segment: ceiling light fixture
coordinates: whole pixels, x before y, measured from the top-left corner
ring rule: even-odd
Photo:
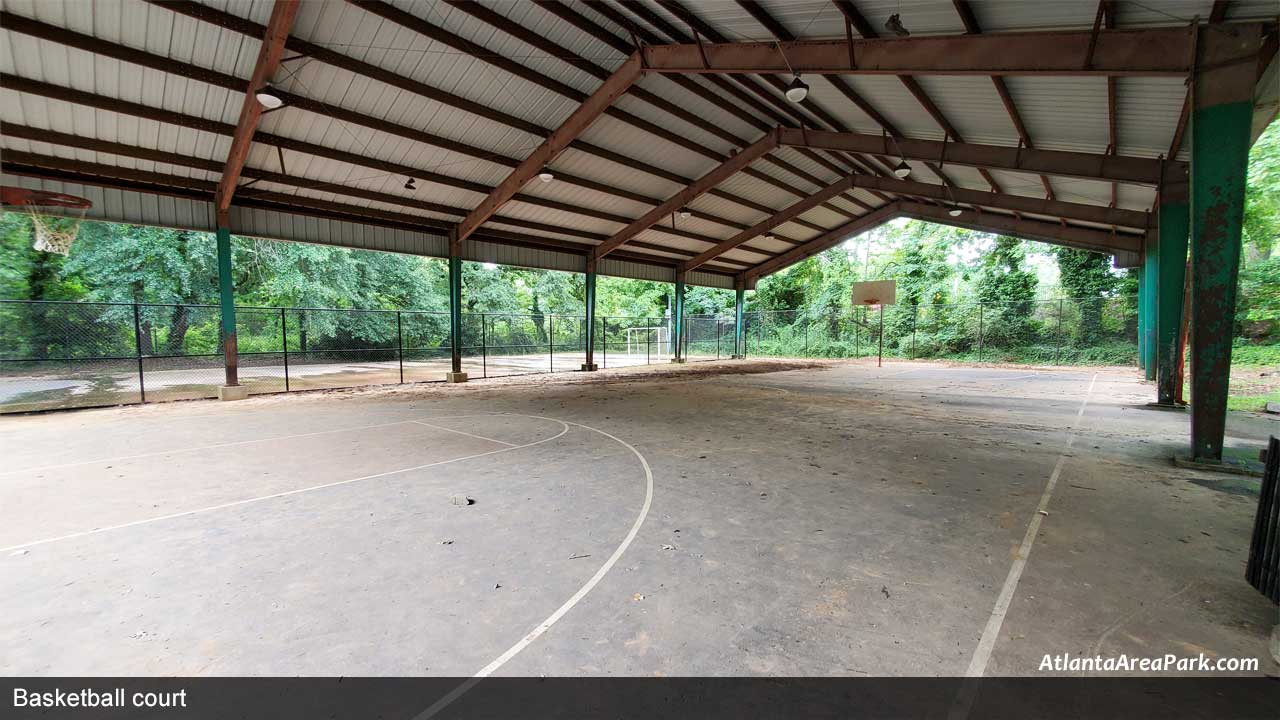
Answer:
[[[958,217],[962,214],[963,210],[959,207],[954,207],[949,210],[948,214],[952,217]]]
[[[901,22],[900,18],[900,14],[896,13],[891,15],[885,24],[885,29],[898,37],[908,37],[910,33]]]
[[[681,219],[687,219],[691,217],[691,211],[687,208],[681,208],[678,214]]]
[[[767,241],[771,241],[776,240],[776,236],[771,233],[765,233],[762,238]]]
[[[265,109],[270,110],[278,109],[284,105],[284,101],[271,86],[267,85],[259,89],[255,95],[256,99]]]
[[[793,78],[792,82],[788,85],[785,91],[785,96],[787,100],[793,103],[799,103],[804,101],[807,97],[809,90],[809,86],[801,80],[798,73]]]
[[[911,172],[910,166],[906,162],[904,158],[893,170],[893,174],[899,179],[903,179],[909,176]]]
[[[538,174],[539,180],[544,183],[548,183],[554,180],[554,174],[548,171],[544,171]]]

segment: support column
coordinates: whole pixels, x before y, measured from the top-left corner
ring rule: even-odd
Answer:
[[[1142,345],[1144,377],[1148,381],[1155,381],[1158,363],[1155,342],[1157,321],[1158,273],[1159,259],[1158,261],[1159,233],[1158,233],[1150,233],[1144,245],[1144,262],[1142,268],[1145,310],[1145,322],[1143,326],[1144,341]]]
[[[225,376],[225,383],[218,391],[218,398],[224,400],[237,400],[247,398],[247,388],[238,384],[238,364],[237,337],[231,255],[231,238],[225,215],[219,217],[219,221],[216,233],[216,246],[224,356]]]
[[[452,383],[467,381],[467,374],[461,370],[462,344],[462,271],[460,252],[460,242],[455,231],[450,232],[450,240],[448,266],[451,349],[451,371],[446,374],[446,381]]]
[[[1147,370],[1147,266],[1144,262],[1138,269],[1138,370]]]
[[[1176,400],[1181,377],[1178,371],[1179,336],[1183,313],[1186,259],[1190,216],[1189,206],[1185,199],[1165,200],[1163,192],[1159,211],[1159,238],[1156,280],[1156,331],[1155,335],[1158,405],[1166,407],[1177,407]]]
[[[745,279],[739,276],[735,280],[735,341],[732,359],[745,359],[744,334]]]
[[[1200,28],[1191,117],[1191,263],[1192,271],[1191,326],[1191,453],[1193,460],[1222,461],[1247,167],[1260,34],[1258,25],[1219,25]]]
[[[673,336],[672,340],[674,349],[673,363],[685,363],[684,350],[684,306],[685,284],[685,275],[682,271],[676,273],[675,294],[673,305]]]
[[[585,361],[581,368],[582,371],[594,371],[598,369],[594,361],[595,324],[596,300],[596,262],[594,258],[588,256],[585,275]]]

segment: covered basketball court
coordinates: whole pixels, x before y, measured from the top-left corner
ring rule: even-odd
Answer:
[[[232,234],[447,258],[452,356],[430,367],[452,384],[3,418],[6,467],[0,470],[0,567],[11,592],[0,606],[0,672],[39,675],[1030,675],[1050,652],[1261,658],[1240,673],[1275,672],[1265,648],[1275,610],[1241,580],[1252,499],[1167,462],[1176,452],[1210,464],[1266,438],[1267,421],[1227,416],[1226,404],[1248,148],[1277,112],[1276,13],[1272,2],[1040,3],[611,0],[507,2],[2,2],[0,68],[3,185],[16,205],[52,191],[92,200],[86,218],[216,233],[226,399],[243,398],[254,373],[238,363]],[[960,368],[940,364],[742,360],[742,307],[759,279],[903,216],[1109,254],[1118,267],[1141,267],[1141,371]],[[462,326],[464,260],[584,273],[587,302],[580,374],[467,383]],[[618,370],[597,363],[594,292],[600,275],[674,283],[670,363]],[[735,359],[686,365],[685,286],[736,289]],[[1190,411],[1158,412],[1177,397],[1179,332],[1189,297]]]

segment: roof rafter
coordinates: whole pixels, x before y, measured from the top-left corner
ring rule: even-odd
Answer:
[[[991,81],[1019,137],[1020,141],[1025,147],[1034,148],[1034,143],[1016,106],[1007,85],[1002,76],[991,76]],[[969,0],[953,0],[953,4],[968,34],[978,34],[982,32]],[[1055,192],[1047,175],[1039,175],[1040,179],[1045,191],[1046,198],[1051,200],[1055,199]]]
[[[517,117],[304,40],[291,35],[286,44],[288,49],[329,65],[377,80],[440,103],[542,138],[549,136],[551,130]],[[291,93],[276,90],[288,106],[449,150],[485,161],[513,168],[519,166],[520,160],[461,142]],[[15,26],[11,28],[9,14],[0,12],[0,19],[6,28],[87,49],[108,56],[222,86],[242,82],[227,75],[192,66],[169,67],[174,64],[165,58],[126,48],[17,16]],[[246,35],[261,36],[264,27],[251,21],[199,3],[147,0],[160,7]],[[573,142],[570,147],[628,168],[684,186],[692,179],[656,165],[645,163],[580,139]],[[660,200],[559,171],[558,179],[581,187],[648,204],[657,204]],[[770,207],[724,191],[715,191],[717,196],[761,212],[774,212]],[[742,225],[711,213],[695,211],[696,217],[731,227]],[[821,225],[810,229],[821,230]]]
[[[665,217],[677,211],[689,202],[737,172],[744,170],[753,162],[778,147],[778,135],[776,131],[768,134],[687,186],[660,205],[633,222],[593,249],[592,258],[598,260],[622,245],[639,233],[651,227]]]
[[[946,136],[958,142],[964,142],[963,138],[913,76],[899,75],[898,79],[908,92],[912,95],[944,132]],[[833,3],[850,22],[856,27],[863,38],[870,39],[879,38],[879,34],[861,14],[851,0],[832,0]],[[1002,188],[984,167],[977,170],[994,192],[1001,192]],[[955,185],[943,173],[940,167],[930,166],[932,170],[948,184]]]
[[[244,96],[240,114],[215,197],[215,205],[221,222],[229,207],[263,110],[255,95],[257,91],[269,82],[279,66],[287,39],[300,6],[299,0],[275,0],[251,78],[244,89]]]

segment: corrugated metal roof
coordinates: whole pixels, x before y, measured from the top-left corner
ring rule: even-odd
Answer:
[[[307,188],[257,183],[257,187],[340,205],[379,208],[404,215],[455,221],[459,216],[352,197],[341,188],[356,188],[467,209],[481,202],[484,188],[495,186],[578,106],[564,93],[504,70],[498,65],[510,61],[584,95],[599,87],[600,77],[442,1],[392,0],[395,8],[485,49],[478,57],[346,2],[304,2],[291,35],[334,52],[490,109],[469,111],[429,97],[310,56],[290,59],[272,81],[286,91],[368,117],[358,123],[291,106],[264,116],[259,131],[363,157],[372,165],[390,163],[448,178],[438,182],[417,178],[417,191],[404,190],[404,174],[292,150],[284,150],[284,170]],[[617,100],[615,107],[683,139],[676,142],[616,117],[601,117],[549,166],[561,179],[523,187],[524,195],[581,211],[515,201],[498,211],[506,218],[563,229],[532,230],[494,221],[500,230],[589,244],[583,233],[607,236],[717,165],[716,159],[759,138],[777,108],[745,90],[748,103],[699,76],[690,81],[704,91],[692,92],[667,77],[645,76],[636,85],[697,117],[684,120],[631,93]],[[138,0],[0,0],[5,11],[156,56],[177,69],[188,65],[244,80],[251,75],[261,42],[256,35]],[[75,43],[51,42],[6,29],[0,30],[0,72],[231,126],[236,123],[244,95],[229,88],[89,52]],[[751,168],[776,182],[738,173],[688,205],[718,219],[678,219],[677,228],[706,237],[704,242],[655,226],[635,240],[678,251],[668,256],[682,258],[767,217],[760,207],[783,209],[800,199],[779,184],[810,193],[838,178],[829,166],[789,147],[773,154],[794,170],[760,159]],[[0,88],[0,121],[217,163],[225,160],[231,139],[225,135]],[[1101,153],[1109,142],[1105,79],[1010,77],[1005,81],[1034,143],[1041,148]],[[1118,153],[1154,158],[1168,151],[1187,90],[1181,79],[1120,78],[1117,85]],[[1014,126],[989,79],[980,77],[919,77],[921,88],[967,142],[1011,146],[1019,142]],[[625,53],[531,2],[484,0],[483,7],[608,71],[620,66]],[[1090,4],[988,0],[972,5],[983,32],[1091,28],[1097,7]],[[886,76],[844,76],[846,83],[900,131],[914,138],[942,139],[944,130],[898,79]],[[0,149],[106,164],[166,176],[217,181],[210,170],[5,136]],[[895,11],[915,35],[964,32],[951,1],[858,0],[856,7],[876,29]],[[83,189],[129,222],[170,222],[205,227],[199,204],[115,190]],[[761,7],[795,36],[843,38],[844,18],[829,0],[764,0]],[[1213,0],[1164,0],[1157,4],[1119,3],[1119,25],[1181,25],[1210,13]],[[765,28],[735,1],[685,3],[695,15],[731,39],[773,39]],[[880,134],[882,127],[825,78],[809,78],[811,103],[853,131]],[[845,197],[831,201],[846,213],[815,207],[775,231],[796,240],[806,240],[867,210]],[[1054,177],[1053,190],[1064,201],[1110,204],[1111,183]],[[269,21],[270,0],[205,0],[207,7],[263,26]],[[1045,190],[1035,174],[992,171],[1004,192],[1040,197]],[[754,262],[793,245],[757,238],[723,257]],[[1274,1],[1238,0],[1230,5],[1227,19],[1274,18]],[[1119,207],[1148,210],[1154,200],[1154,189],[1123,184],[1116,189]],[[280,173],[280,157],[275,148],[257,142],[249,152],[248,168]],[[572,2],[568,7],[629,43],[630,33],[591,7]],[[988,185],[975,168],[948,166],[945,175],[962,187],[986,190]],[[685,33],[689,27],[655,0],[643,0],[644,6]],[[297,219],[279,231],[294,239],[320,226]],[[936,184],[936,175],[921,162],[911,161],[912,179]],[[617,190],[586,189],[566,180],[571,175]],[[885,201],[860,188],[850,194],[876,207]],[[244,215],[255,228],[274,227],[255,210]],[[776,99],[779,91],[755,76],[747,79]],[[808,123],[828,126],[818,115],[804,111]],[[341,242],[341,233],[327,230],[324,241]],[[614,3],[608,5],[632,20],[638,16]],[[537,253],[516,253],[526,262],[539,262]],[[470,149],[444,149],[446,142],[465,143]],[[395,133],[367,126],[390,122]],[[442,137],[432,145],[413,133]],[[566,260],[545,260],[559,270]]]

